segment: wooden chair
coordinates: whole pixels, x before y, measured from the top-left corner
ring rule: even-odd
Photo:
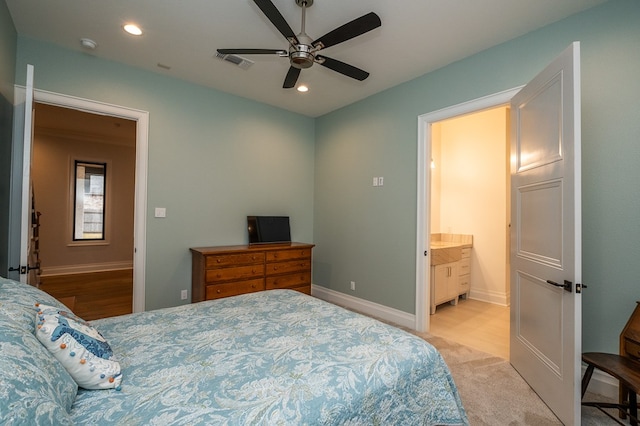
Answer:
[[[591,377],[595,368],[607,373],[619,381],[619,403],[591,402],[582,402],[582,406],[591,406],[597,408],[619,424],[624,424],[603,409],[606,408],[618,408],[620,418],[625,419],[628,415],[632,426],[638,426],[638,405],[637,396],[640,392],[640,300],[620,335],[620,354],[596,353],[584,353],[581,360],[588,365],[582,380],[582,397],[584,398]]]

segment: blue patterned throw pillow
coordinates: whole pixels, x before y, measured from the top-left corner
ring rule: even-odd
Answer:
[[[120,366],[114,356],[111,348],[104,337],[93,327],[88,323],[70,312],[56,307],[39,304],[37,308],[36,321],[36,337],[66,369],[80,387],[87,389],[103,389],[114,388],[119,390],[122,378]]]

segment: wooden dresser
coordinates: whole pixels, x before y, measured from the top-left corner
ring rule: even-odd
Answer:
[[[191,248],[192,258],[192,302],[198,302],[265,290],[287,288],[311,294],[311,268],[313,244],[295,243],[288,244],[245,245]]]

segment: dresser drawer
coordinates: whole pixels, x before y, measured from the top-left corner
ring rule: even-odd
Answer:
[[[262,278],[259,279],[233,282],[233,283],[209,285],[206,288],[206,300],[209,300],[238,295],[253,292],[264,291],[264,282]]]
[[[307,248],[301,249],[294,249],[284,250],[270,251],[266,253],[266,258],[267,262],[281,261],[293,259],[304,258],[311,258],[311,249]]]
[[[300,272],[291,274],[275,276],[271,276],[266,278],[266,289],[277,289],[297,287],[303,285],[309,285],[311,280],[311,272]]]
[[[262,251],[255,253],[226,254],[223,254],[206,256],[205,268],[209,269],[212,268],[255,263],[264,263],[265,255]]]
[[[470,274],[470,258],[464,258],[464,257],[458,262],[459,268],[459,275],[466,275]]]
[[[257,264],[255,265],[250,265],[226,268],[214,269],[210,269],[206,271],[206,277],[205,279],[207,284],[227,281],[232,280],[244,279],[263,276],[264,272],[264,264]]]
[[[280,274],[284,274],[301,271],[310,271],[311,267],[310,259],[299,259],[285,262],[273,263],[267,264],[267,268],[266,273],[267,276]]]

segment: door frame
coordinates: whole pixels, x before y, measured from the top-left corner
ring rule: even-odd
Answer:
[[[33,98],[34,102],[83,111],[89,113],[116,117],[136,121],[136,144],[134,222],[133,288],[133,312],[141,312],[145,310],[146,230],[147,195],[149,112],[116,105],[38,89],[34,88]],[[15,96],[18,100],[25,95],[25,86],[15,85]],[[14,134],[14,150],[18,139],[23,135]]]
[[[511,99],[523,86],[514,88],[427,113],[418,116],[417,169],[416,262],[416,286],[415,329],[420,332],[428,332],[430,327],[430,279],[429,268],[431,254],[429,248],[430,244],[431,194],[430,186],[431,180],[429,171],[432,144],[431,137],[432,123],[500,106],[508,106]]]

